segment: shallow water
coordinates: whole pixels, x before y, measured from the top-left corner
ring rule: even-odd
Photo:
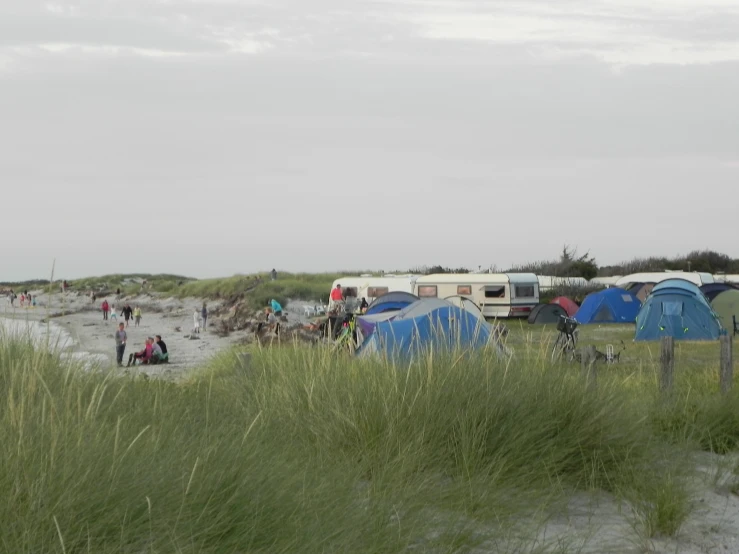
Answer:
[[[64,359],[83,361],[88,368],[97,365],[105,364],[110,362],[107,356],[78,350],[76,342],[68,332],[60,326],[54,323],[43,323],[36,321],[0,317],[0,337],[10,338],[29,339],[39,348],[47,348],[55,352],[59,352]]]

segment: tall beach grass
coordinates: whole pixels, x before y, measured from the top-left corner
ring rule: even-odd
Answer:
[[[236,352],[225,353],[181,384],[86,370],[21,338],[0,338],[0,486],[1,550],[7,552],[466,552],[475,545],[496,544],[496,551],[533,551],[534,523],[560,500],[577,491],[604,491],[629,503],[646,534],[676,534],[689,512],[686,452],[696,445],[723,452],[735,448],[734,396],[721,400],[699,376],[678,383],[678,394],[668,402],[658,397],[652,375],[615,372],[601,376],[595,389],[588,387],[576,367],[546,365],[534,347],[506,362],[492,353],[469,357],[453,352],[434,354],[402,367],[379,360],[350,360],[321,347],[293,346],[251,351],[250,364],[241,364]],[[700,408],[685,399],[700,389]]]

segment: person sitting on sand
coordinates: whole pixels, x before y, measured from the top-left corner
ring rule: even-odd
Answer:
[[[270,302],[271,307],[275,317],[280,318],[282,315],[283,310],[281,304],[274,299],[271,299]]]
[[[140,364],[147,364],[151,361],[153,350],[152,342],[148,337],[146,340],[144,349],[142,351],[130,354],[127,366],[136,365],[136,360],[140,360]]]
[[[152,346],[152,354],[151,358],[150,363],[155,364],[163,362],[163,352],[159,344],[155,341],[154,337],[149,336],[148,339]]]
[[[162,339],[161,335],[156,335],[156,340],[155,345],[159,347],[161,353],[158,360],[157,359],[158,363],[168,363],[168,352],[166,344]]]

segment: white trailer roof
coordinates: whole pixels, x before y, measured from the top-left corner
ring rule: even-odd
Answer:
[[[536,283],[537,279],[536,275],[531,273],[497,273],[497,274],[483,273],[477,274],[471,273],[465,274],[436,274],[423,276],[417,279],[416,284],[445,284],[449,283],[476,284],[499,283]]]
[[[631,284],[638,283],[658,283],[670,279],[683,279],[693,283],[698,286],[715,282],[712,274],[697,272],[669,271],[663,272],[654,272],[636,273],[624,276],[617,281],[616,286],[623,287],[627,287]]]

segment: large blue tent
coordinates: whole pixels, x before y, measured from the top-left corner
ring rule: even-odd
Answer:
[[[613,287],[587,295],[580,308],[574,316],[575,320],[582,324],[603,323],[634,323],[642,303],[633,293],[617,287]]]
[[[395,311],[400,310],[419,300],[419,297],[411,293],[400,291],[392,291],[375,299],[369,306],[365,313],[368,315],[390,311]]]
[[[640,341],[657,340],[664,336],[670,336],[677,340],[716,340],[721,332],[721,325],[718,317],[711,307],[706,297],[697,286],[688,281],[680,279],[669,279],[660,283],[654,288],[639,312],[637,319],[635,340]]]
[[[483,348],[492,342],[497,346],[497,342],[494,338],[492,326],[471,313],[440,299],[424,299],[418,301],[399,312],[394,312],[392,318],[381,321],[373,321],[372,330],[357,350],[357,356],[369,356],[380,354],[396,359],[410,359],[431,350],[474,349]]]

